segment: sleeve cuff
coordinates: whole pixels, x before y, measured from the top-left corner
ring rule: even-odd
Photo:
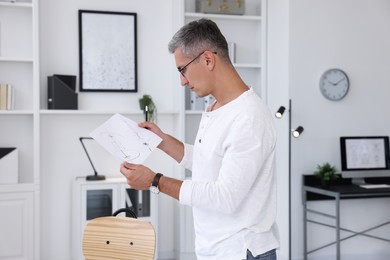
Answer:
[[[180,161],[179,165],[185,167],[187,169],[192,170],[192,166],[193,150],[193,145],[188,144],[184,144],[184,155],[181,161]]]
[[[188,180],[184,180],[182,184],[180,189],[179,200],[180,204],[184,205],[191,206],[191,201],[192,185],[192,181]]]

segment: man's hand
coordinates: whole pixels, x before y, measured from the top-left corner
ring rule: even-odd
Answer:
[[[126,177],[128,185],[132,188],[136,189],[137,190],[148,190],[151,185],[153,180],[156,173],[147,167],[143,165],[124,162],[124,163],[121,164],[120,168],[120,172]]]
[[[140,127],[147,129],[151,131],[157,135],[162,139],[162,141],[157,147],[161,150],[163,151],[179,163],[182,159],[184,155],[184,144],[175,138],[163,132],[156,124],[149,122],[142,122],[137,125]]]
[[[157,147],[161,149],[161,146],[164,141],[164,139],[166,136],[164,132],[155,124],[150,122],[142,122],[138,124],[139,127],[147,129],[154,133],[158,136],[163,140]]]

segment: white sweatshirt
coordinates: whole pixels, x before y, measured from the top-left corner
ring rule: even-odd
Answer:
[[[203,112],[194,146],[185,144],[185,154],[180,164],[192,171],[192,179],[184,181],[180,191],[180,204],[192,206],[196,239],[196,252],[198,260],[240,260],[246,258],[246,250],[249,249],[255,256],[280,246],[276,222],[276,179],[274,175],[274,166],[276,135],[271,114],[264,102],[250,89],[234,100],[212,112]]]

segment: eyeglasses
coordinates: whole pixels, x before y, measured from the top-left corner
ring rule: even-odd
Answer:
[[[201,56],[205,51],[204,51],[198,55],[185,65],[184,66],[180,68],[180,67],[177,68],[179,72],[180,72],[183,77],[185,77],[186,70],[188,66]],[[212,52],[213,54],[217,54],[217,52]]]

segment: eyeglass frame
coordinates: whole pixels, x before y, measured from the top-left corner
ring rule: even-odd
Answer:
[[[189,62],[187,64],[180,68],[181,67],[177,67],[179,73],[184,77],[185,77],[186,68],[197,59],[203,54],[207,51],[203,51]],[[217,52],[212,52],[213,54],[217,54]]]

